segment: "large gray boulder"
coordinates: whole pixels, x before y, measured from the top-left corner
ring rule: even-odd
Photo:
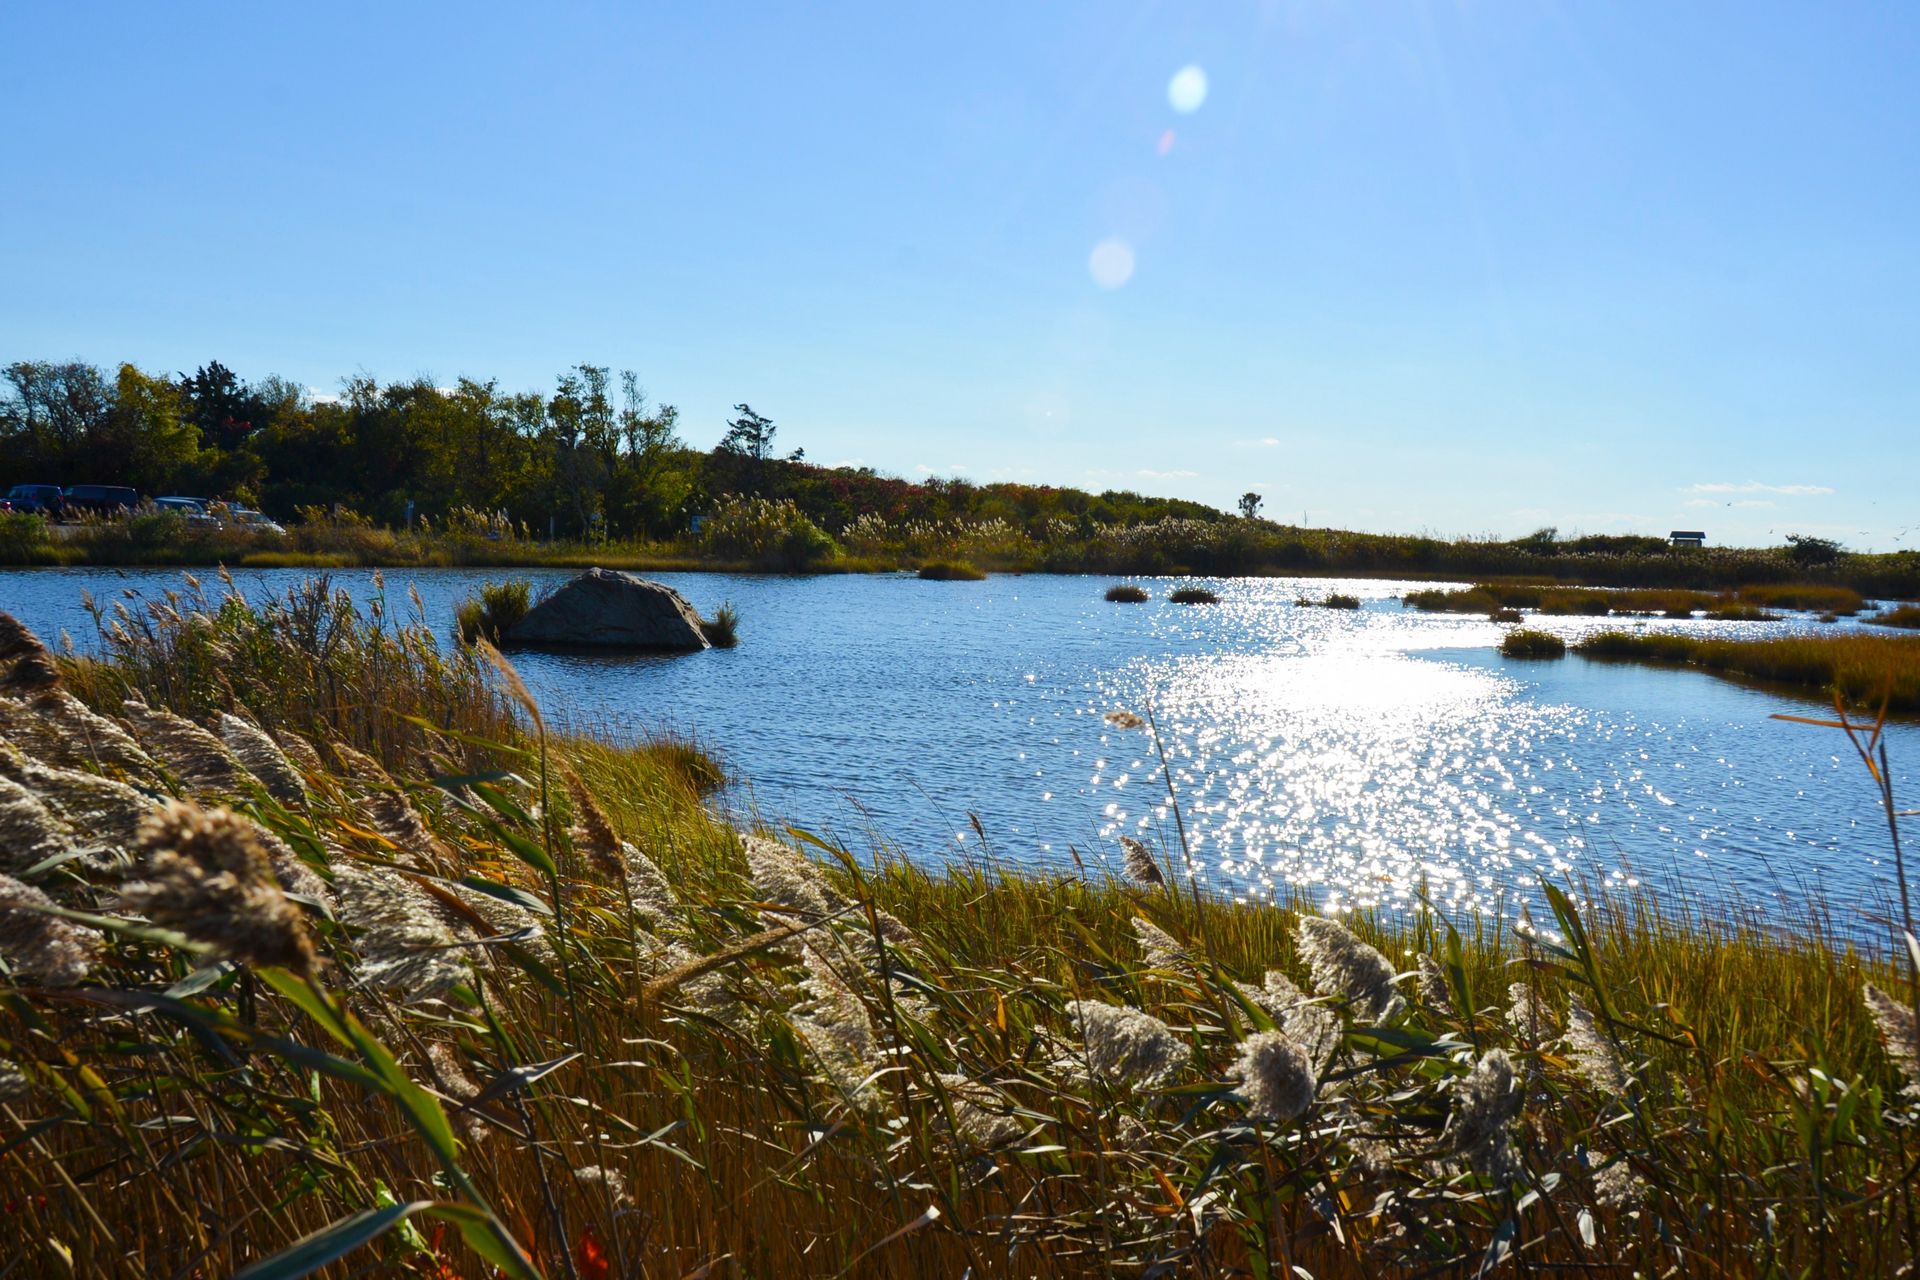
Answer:
[[[709,648],[697,611],[671,587],[622,572],[596,568],[583,572],[533,607],[504,637],[508,645],[641,651],[689,651]]]

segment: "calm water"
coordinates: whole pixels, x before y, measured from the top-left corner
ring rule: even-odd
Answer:
[[[865,847],[878,838],[922,860],[982,853],[976,814],[993,856],[1024,864],[1109,866],[1120,832],[1178,845],[1152,735],[1104,720],[1116,708],[1158,715],[1193,851],[1210,886],[1248,898],[1300,892],[1327,905],[1405,905],[1423,880],[1437,899],[1487,906],[1546,876],[1639,881],[1724,902],[1801,902],[1809,885],[1833,903],[1886,899],[1893,874],[1868,778],[1840,734],[1768,719],[1809,705],[1691,673],[1592,662],[1507,662],[1491,649],[1502,629],[1480,620],[1403,611],[1395,596],[1426,583],[1273,579],[1212,581],[1224,602],[1211,608],[1165,605],[1163,580],[1143,607],[1104,603],[1105,578],[997,577],[983,583],[924,583],[906,576],[793,579],[661,574],[705,611],[731,600],[743,616],[740,648],[664,659],[519,655],[517,665],[552,717],[625,733],[677,728],[718,752],[742,780],[730,804]],[[0,572],[0,605],[52,638],[64,627],[84,649],[92,630],[79,598],[180,586],[179,572],[56,571]],[[499,571],[391,571],[387,598],[402,613],[410,583],[442,632],[456,600]],[[1911,798],[1920,752],[1920,725],[1890,730],[1899,786]],[[1649,627],[1757,635],[1817,623],[1644,622]],[[1294,598],[1336,590],[1361,597],[1357,613],[1296,607]],[[280,592],[304,573],[254,570],[239,577],[248,593]],[[1572,637],[1606,622],[1545,618],[1538,623]],[[373,590],[368,572],[334,574],[360,600]]]

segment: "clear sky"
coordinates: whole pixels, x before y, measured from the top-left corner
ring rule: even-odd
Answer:
[[[633,367],[703,447],[746,400],[819,462],[1175,494],[1224,505],[1253,488],[1276,518],[1359,528],[1455,534],[1707,530],[1713,542],[1753,543],[1807,531],[1866,548],[1920,547],[1920,5],[1825,3],[1033,3],[773,5],[126,5],[14,2],[0,9],[0,359],[79,357],[181,371],[218,358],[248,378],[276,372],[327,394],[348,374],[498,377],[507,389],[545,388],[573,362]]]

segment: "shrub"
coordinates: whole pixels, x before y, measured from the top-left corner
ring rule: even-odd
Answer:
[[[699,536],[699,547],[709,555],[766,570],[797,572],[821,565],[839,554],[833,539],[799,511],[792,501],[745,497],[729,498],[705,523]]]
[[[933,561],[922,565],[918,572],[918,577],[923,580],[936,581],[980,581],[986,578],[987,574],[973,565],[963,561]]]
[[[701,618],[701,630],[710,645],[716,648],[731,648],[737,645],[738,614],[731,602],[721,605],[711,619]]]
[[[1200,587],[1182,587],[1171,592],[1168,597],[1170,602],[1178,604],[1214,604],[1220,601],[1218,594],[1209,589]]]
[[[1108,588],[1104,597],[1108,602],[1125,603],[1145,603],[1149,598],[1147,591],[1135,584],[1119,584]]]
[[[1504,657],[1520,659],[1546,659],[1563,657],[1567,650],[1566,642],[1557,634],[1537,629],[1521,628],[1508,632],[1501,642],[1500,651]]]
[[[527,615],[530,605],[531,584],[522,578],[504,582],[483,584],[477,597],[469,597],[456,605],[455,618],[458,635],[465,644],[472,644],[480,637],[497,646],[509,630]]]
[[[1860,592],[1848,587],[1819,584],[1776,584],[1772,585],[1750,585],[1739,587],[1737,594],[1741,600],[1756,605],[1805,611],[1829,612],[1845,616],[1856,614],[1865,606]]]

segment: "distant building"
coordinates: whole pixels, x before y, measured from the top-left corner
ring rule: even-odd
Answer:
[[[1700,547],[1705,545],[1706,535],[1703,531],[1683,531],[1678,530],[1670,532],[1669,539],[1671,545],[1677,547]]]

